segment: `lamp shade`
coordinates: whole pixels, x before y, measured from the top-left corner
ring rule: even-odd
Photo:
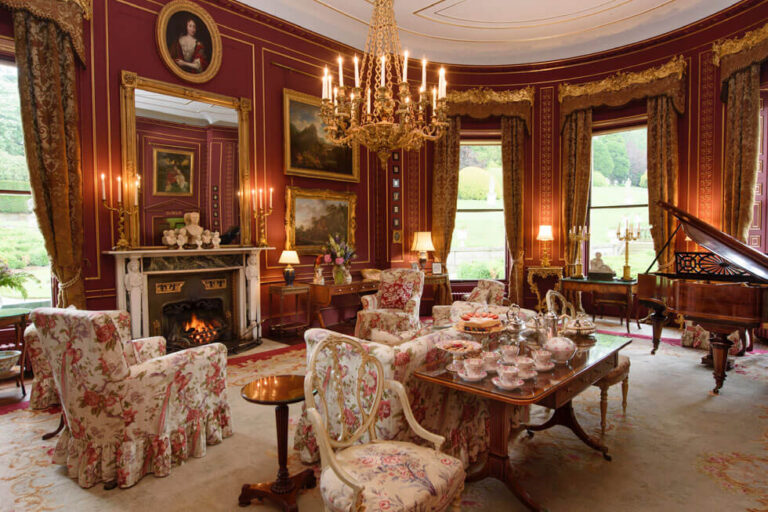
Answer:
[[[431,236],[431,232],[427,231],[428,232],[414,232],[414,238],[413,243],[411,249],[413,251],[418,251],[422,252],[427,251],[435,251]]]
[[[553,230],[551,225],[539,225],[539,231],[537,236],[537,240],[542,241],[553,241],[554,239],[553,234]]]
[[[297,251],[289,250],[284,250],[281,254],[278,263],[283,264],[299,264],[300,262]]]

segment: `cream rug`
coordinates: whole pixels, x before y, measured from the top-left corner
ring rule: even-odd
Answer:
[[[570,432],[560,426],[510,446],[521,479],[533,497],[552,511],[731,510],[768,511],[768,355],[741,357],[736,371],[731,372],[719,398],[708,394],[714,383],[710,371],[697,364],[702,352],[662,344],[658,354],[650,357],[650,342],[638,339],[624,351],[632,360],[627,417],[621,415],[620,386],[611,389],[609,405],[609,428],[604,439],[614,459],[610,463],[578,441]],[[61,468],[48,463],[55,440],[42,441],[40,435],[56,427],[58,415],[21,409],[0,415],[0,511],[52,510],[115,511],[243,510],[236,503],[242,484],[274,479],[277,467],[273,408],[247,403],[239,395],[240,386],[256,377],[276,373],[304,374],[304,349],[292,349],[253,355],[251,360],[237,360],[228,367],[229,400],[232,407],[235,435],[216,446],[208,447],[207,455],[174,468],[169,478],[146,477],[131,489],[104,491],[101,485],[82,490]],[[465,511],[525,510],[502,484],[489,479],[466,486],[463,504]],[[599,392],[593,387],[574,402],[578,417],[587,431],[599,433]],[[299,499],[300,511],[321,511],[318,490],[306,491]],[[535,423],[546,420],[548,411],[536,408],[532,415]],[[294,452],[289,457],[292,472],[304,469]],[[260,505],[253,503],[250,508],[261,511],[279,510],[267,503]],[[300,412],[300,404],[291,407],[292,423]]]

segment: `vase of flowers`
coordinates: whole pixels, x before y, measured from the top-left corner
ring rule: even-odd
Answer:
[[[4,259],[0,259],[0,288],[8,288],[19,292],[23,298],[27,299],[27,292],[25,286],[27,281],[39,282],[32,274],[22,271],[13,271]],[[0,304],[2,304],[2,300],[0,297]]]
[[[329,235],[329,240],[327,245],[322,248],[321,258],[324,263],[333,264],[333,276],[335,284],[346,284],[351,283],[352,279],[350,271],[351,261],[356,255],[355,249],[349,244],[338,234],[334,235]]]

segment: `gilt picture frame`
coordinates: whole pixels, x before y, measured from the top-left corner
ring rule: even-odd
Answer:
[[[153,151],[153,169],[152,176],[153,186],[152,193],[156,196],[165,196],[188,197],[193,196],[195,175],[194,171],[195,157],[194,152],[170,148],[155,147]]]
[[[320,116],[322,98],[286,88],[283,92],[284,142],[284,165],[286,175],[290,175],[356,183],[360,181],[360,148],[358,144],[353,148],[333,144],[325,139],[325,128]]]
[[[222,60],[222,45],[220,33],[215,22],[208,12],[199,5],[187,0],[173,0],[164,6],[158,15],[156,26],[156,42],[162,59],[170,71],[180,78],[193,83],[203,83],[209,81],[218,73]]]
[[[355,242],[357,194],[351,192],[311,189],[306,189],[289,185],[286,189],[286,237],[288,249],[295,250],[300,254],[318,254],[321,249],[328,241],[328,236],[338,234],[346,240],[350,245],[354,246]]]

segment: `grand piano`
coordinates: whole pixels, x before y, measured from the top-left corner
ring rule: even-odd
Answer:
[[[638,275],[638,301],[652,310],[653,338],[653,355],[658,348],[663,324],[670,315],[679,315],[700,325],[711,333],[710,345],[715,385],[713,392],[717,394],[725,381],[728,362],[728,352],[732,342],[726,337],[735,330],[743,333],[750,329],[763,326],[768,320],[768,256],[748,246],[698,218],[668,203],[659,202],[660,206],[676,217],[679,224],[660,253],[671,243],[680,227],[695,243],[712,252],[675,252],[675,273],[649,272]]]

